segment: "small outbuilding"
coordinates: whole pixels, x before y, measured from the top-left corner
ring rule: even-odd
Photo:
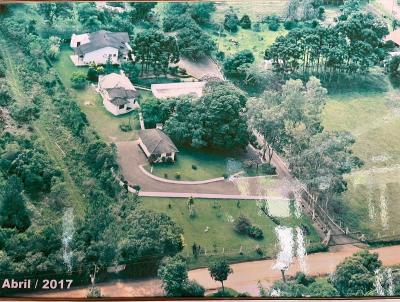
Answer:
[[[183,95],[193,95],[198,98],[202,96],[204,87],[207,82],[201,81],[203,82],[182,82],[178,83],[156,84],[151,84],[151,90],[154,96],[159,99],[164,99],[182,96]]]
[[[168,135],[159,129],[144,129],[139,132],[139,136],[138,143],[140,147],[145,154],[148,159],[150,163],[165,162],[172,162],[176,160],[176,155],[179,151]]]
[[[98,86],[98,90],[102,96],[103,100],[103,104],[106,109],[115,116],[127,113],[140,107],[136,100],[137,96],[137,92],[135,88],[127,76],[123,74],[112,73],[107,75],[99,77]]]

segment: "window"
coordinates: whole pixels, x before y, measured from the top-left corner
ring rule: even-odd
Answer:
[[[166,153],[166,156],[169,157],[173,154],[171,153]]]
[[[124,105],[120,105],[119,108],[120,109],[124,109]]]
[[[81,44],[81,42],[77,42],[77,46],[78,48]]]
[[[113,57],[116,57],[116,54],[113,54]]]

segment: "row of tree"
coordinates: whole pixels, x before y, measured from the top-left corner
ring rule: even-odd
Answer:
[[[371,13],[359,12],[356,11],[345,18],[340,18],[336,24],[328,27],[307,28],[295,29],[291,31],[285,36],[280,36],[276,40],[265,52],[265,58],[272,61],[274,71],[290,76],[293,76],[297,74],[306,75],[314,74],[329,79],[340,74],[366,74],[371,66],[378,64],[386,55],[386,51],[384,47],[383,37],[389,33],[386,24]]]
[[[307,276],[303,273],[298,273],[292,278],[286,282],[282,281],[275,282],[273,286],[267,291],[261,287],[261,295],[264,296],[297,297],[330,297],[370,296],[394,296],[400,294],[400,274],[392,272],[392,269],[383,267],[377,253],[370,253],[366,250],[362,250],[347,258],[337,266],[335,271],[327,280],[323,279],[317,279]]]
[[[352,154],[351,147],[355,141],[351,134],[346,132],[328,132],[323,130],[321,114],[326,102],[326,89],[322,87],[318,79],[312,77],[305,85],[301,80],[289,80],[282,86],[281,91],[266,91],[261,97],[249,99],[247,103],[247,113],[250,126],[262,137],[264,158],[268,153],[268,161],[270,162],[275,151],[285,156],[289,162],[292,173],[303,182],[317,199],[324,202],[325,206],[328,207],[328,202],[335,199],[334,197],[346,190],[347,186],[344,175],[362,164],[360,160]]]

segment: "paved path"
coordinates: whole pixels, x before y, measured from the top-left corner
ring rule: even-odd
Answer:
[[[205,199],[228,199],[239,200],[237,199],[246,200],[260,200],[261,196],[236,195],[218,194],[212,194],[190,193],[181,193],[159,192],[139,192],[139,196],[148,197],[160,197],[183,198],[189,198],[189,197]],[[272,201],[282,201],[283,197],[268,196],[268,199]]]
[[[259,280],[265,286],[270,286],[275,280],[280,280],[281,276],[280,272],[272,268],[276,260],[262,260],[260,261],[246,262],[231,265],[233,272],[225,283],[226,286],[234,289],[240,292],[247,292],[254,296],[259,295],[257,284]],[[132,281],[116,281],[100,284],[103,295],[110,297],[146,297],[159,296],[162,294],[161,283],[158,279],[148,279],[150,280]],[[348,246],[338,246],[331,248],[330,252],[324,253],[318,253],[307,256],[308,274],[314,276],[322,276],[327,275],[333,272],[338,264],[342,262],[346,257],[350,256],[359,249],[350,245]],[[400,245],[396,246],[385,247],[371,250],[371,252],[377,252],[380,258],[385,266],[392,266],[400,264]],[[215,282],[210,278],[208,270],[206,268],[189,271],[189,278],[198,282],[209,292],[219,288],[220,284]],[[87,292],[87,286],[73,290],[58,292],[41,292],[34,295],[41,297],[85,297]],[[295,258],[286,275],[294,275],[299,269],[299,265]]]

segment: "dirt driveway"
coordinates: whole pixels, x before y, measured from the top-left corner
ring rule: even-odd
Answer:
[[[270,196],[281,197],[287,193],[283,182],[278,181],[271,182],[264,178],[244,178],[231,181],[224,180],[212,183],[191,185],[193,184],[181,184],[165,183],[154,179],[143,173],[139,166],[147,163],[147,159],[135,141],[129,141],[127,142],[121,142],[117,143],[118,155],[118,161],[123,175],[130,185],[139,184],[142,192],[160,192],[183,193],[215,194],[228,195],[233,195],[250,196],[248,195],[263,196],[267,195]]]

